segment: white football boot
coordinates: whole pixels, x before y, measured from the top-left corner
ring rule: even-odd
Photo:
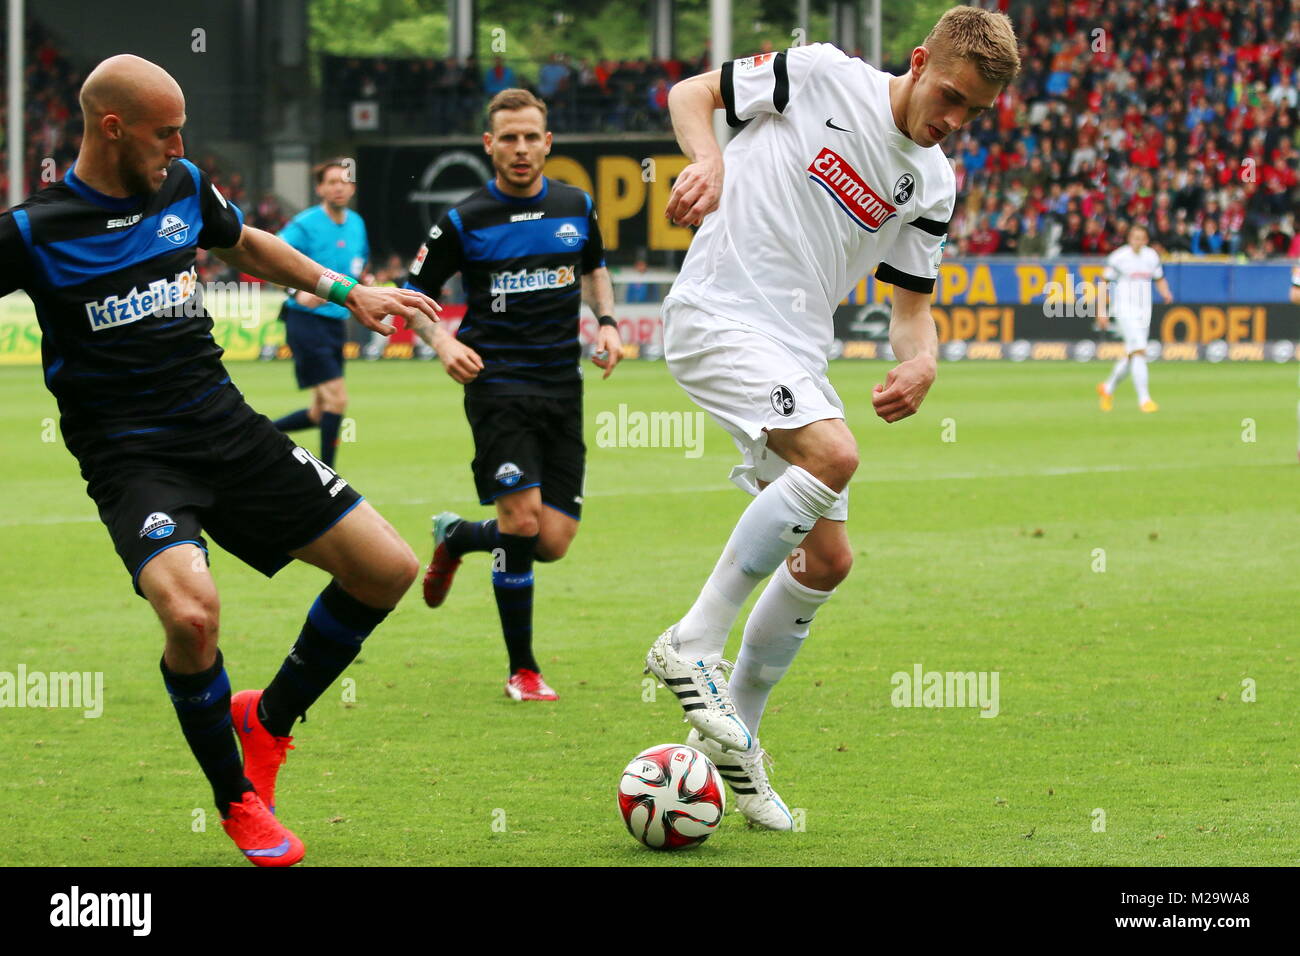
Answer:
[[[712,741],[706,739],[693,729],[688,736],[685,744],[701,751],[713,762],[735,796],[735,806],[753,826],[776,831],[788,831],[793,829],[793,818],[788,808],[771,786],[764,765],[765,760],[770,766],[770,759],[755,740],[752,750],[744,752],[725,752]]]
[[[678,697],[688,721],[700,735],[717,742],[721,749],[748,751],[753,745],[752,736],[737,712],[724,675],[719,665],[708,666],[701,660],[693,661],[679,653],[672,643],[675,625],[662,633],[649,650],[646,671],[655,675]]]

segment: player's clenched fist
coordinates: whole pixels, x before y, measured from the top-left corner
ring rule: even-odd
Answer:
[[[934,360],[930,355],[920,355],[890,369],[885,383],[874,387],[872,401],[877,415],[887,422],[891,423],[910,416],[918,410],[934,380],[936,372]]]
[[[674,224],[680,226],[698,226],[706,216],[718,207],[722,193],[723,177],[723,165],[720,157],[715,160],[694,162],[685,167],[676,179],[666,209],[666,217]]]
[[[449,334],[443,334],[437,338],[435,347],[439,358],[449,376],[459,383],[466,384],[476,378],[483,368],[482,358],[471,348],[458,341]]]
[[[426,321],[439,322],[440,306],[431,298],[414,290],[367,286],[358,284],[351,289],[344,303],[349,310],[365,327],[389,336],[395,331],[395,327],[385,321],[390,316],[400,315],[406,320],[408,327],[418,330]]]

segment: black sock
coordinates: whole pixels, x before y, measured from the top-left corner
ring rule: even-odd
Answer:
[[[338,441],[338,435],[342,418],[339,414],[328,412],[322,412],[320,420],[321,444],[320,461],[328,467],[333,468]]]
[[[452,526],[445,539],[446,546],[453,557],[459,557],[468,552],[481,551],[490,551],[501,546],[501,536],[498,530],[496,518],[477,522],[462,520]]]
[[[308,410],[304,408],[286,415],[274,421],[273,425],[282,432],[292,432],[313,427],[317,424],[311,420]]]
[[[311,609],[293,649],[262,696],[258,716],[269,732],[276,736],[287,736],[295,719],[302,715],[338,677],[357,655],[364,640],[388,614],[389,610],[372,608],[347,593],[333,580],[318,597]]]
[[[221,651],[217,650],[216,662],[208,670],[194,674],[177,674],[168,669],[164,660],[160,661],[164,682],[177,714],[184,736],[201,768],[213,788],[214,798],[223,817],[227,816],[229,803],[240,801],[244,792],[254,789],[243,773],[243,766],[231,720],[231,690]]]
[[[532,621],[534,578],[532,568],[534,551],[539,536],[521,536],[499,533],[499,550],[493,554],[493,586],[512,673],[522,668],[540,671],[532,652]]]

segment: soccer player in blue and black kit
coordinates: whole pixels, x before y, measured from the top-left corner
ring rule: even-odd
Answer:
[[[272,235],[243,224],[242,212],[220,195],[202,171],[182,158],[186,102],[178,85],[162,68],[137,57],[120,54],[96,66],[81,88],[84,137],[75,165],[62,180],[0,215],[0,296],[22,287],[34,302],[40,326],[45,382],[59,404],[62,433],[137,592],[151,603],[166,633],[161,673],[185,738],[213,790],[224,828],[252,864],[285,867],[303,858],[303,843],[274,816],[274,781],[289,748],[289,729],[356,656],[363,641],[394,607],[418,572],[418,559],[390,525],[342,478],[251,409],[224,369],[195,273],[196,248],[209,248],[239,271],[287,286],[310,289],[347,307],[366,327],[391,333],[385,317],[400,313],[430,340],[438,306],[418,292],[364,287],[311,261]],[[325,569],[333,578],[312,606],[293,649],[267,688],[234,695],[218,647],[219,605],[202,533],[268,577],[295,558]]]
[[[292,353],[298,387],[313,389],[312,405],[276,420],[274,424],[287,433],[319,425],[321,438],[320,461],[333,468],[341,421],[347,405],[343,349],[346,339],[348,310],[305,290],[295,290],[285,302],[282,317],[286,324],[286,340]],[[298,214],[280,231],[280,238],[305,255],[333,271],[356,276],[364,275],[370,247],[362,216],[347,207],[356,190],[349,164],[336,158],[315,167],[316,192],[322,203]]]
[[[468,294],[467,311],[455,339],[439,326],[433,329],[433,344],[449,375],[465,385],[465,407],[476,445],[472,469],[482,505],[495,504],[497,518],[474,523],[448,511],[434,518],[435,555],[424,580],[424,598],[430,607],[441,606],[464,553],[482,551],[493,554],[493,586],[509,658],[510,675],[504,692],[515,700],[557,700],[557,694],[545,683],[532,651],[533,561],[556,561],[566,553],[579,528],[585,472],[579,330],[580,298],[598,315],[599,329],[593,361],[609,376],[622,354],[613,308],[613,295],[591,197],[581,190],[547,178],[541,173],[552,143],[543,102],[523,89],[500,92],[489,104],[484,145],[495,167],[495,179],[441,216],[414,260],[406,286],[419,290],[439,290],[446,279],[459,270]]]

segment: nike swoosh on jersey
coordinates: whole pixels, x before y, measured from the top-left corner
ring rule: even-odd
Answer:
[[[811,617],[807,619],[796,619],[795,624],[801,625],[811,623],[814,617]]]
[[[856,131],[837,126],[833,122],[833,118],[828,118],[825,125],[832,129],[849,133],[852,133]]]

